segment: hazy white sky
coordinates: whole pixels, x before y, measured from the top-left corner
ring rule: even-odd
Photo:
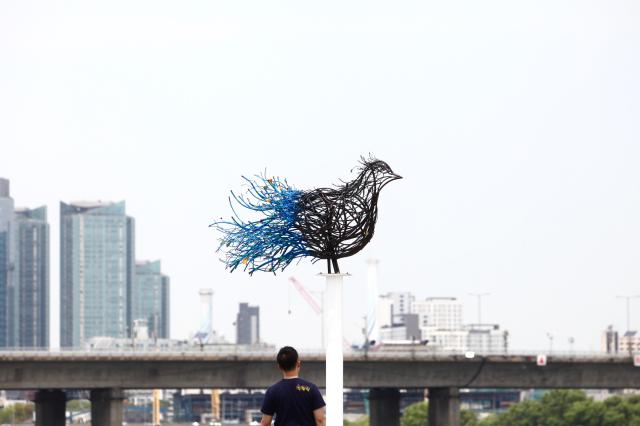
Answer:
[[[345,180],[361,154],[373,153],[406,178],[387,187],[382,194],[375,238],[366,250],[341,264],[351,274],[345,294],[348,337],[358,339],[364,311],[365,259],[381,258],[381,291],[410,290],[418,296],[459,296],[465,303],[467,320],[475,320],[475,302],[469,292],[491,292],[484,305],[483,318],[508,328],[515,348],[546,348],[548,331],[555,336],[554,348],[568,348],[567,338],[575,336],[577,349],[598,349],[600,333],[609,323],[624,328],[624,303],[614,295],[640,293],[640,2],[624,1],[393,2],[389,1],[313,2],[287,1],[143,1],[75,2],[18,0],[0,2],[0,176],[9,178],[17,205],[49,207],[52,236],[52,335],[58,342],[58,202],[82,199],[124,200],[137,222],[137,258],[161,260],[172,281],[172,329],[174,337],[185,337],[198,326],[198,288],[214,287],[216,328],[232,340],[238,301],[261,304],[262,338],[273,343],[313,347],[319,344],[319,320],[286,282],[292,274],[312,288],[321,288],[320,267],[305,261],[277,276],[227,273],[215,253],[217,234],[206,226],[216,217],[228,214],[227,191],[240,188],[240,175],[267,171],[285,177],[301,190]],[[640,301],[635,301],[631,324],[640,329]]]

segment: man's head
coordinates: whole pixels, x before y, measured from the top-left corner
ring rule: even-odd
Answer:
[[[300,364],[297,351],[293,347],[285,346],[280,349],[277,356],[277,362],[280,369],[284,372],[293,372],[300,368]]]

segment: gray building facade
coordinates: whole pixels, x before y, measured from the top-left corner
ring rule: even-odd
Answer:
[[[88,339],[99,336],[121,338],[129,335],[128,305],[135,268],[135,253],[134,220],[126,215],[124,202],[76,202],[60,204],[60,342],[62,347],[80,347]]]
[[[10,180],[0,178],[0,347],[49,347],[49,231],[46,206],[34,209],[16,208],[10,194]]]
[[[11,247],[12,238],[10,236],[12,229],[12,222],[14,214],[14,202],[10,195],[10,187],[9,180],[0,177],[0,347],[6,347],[10,345],[9,332],[9,309],[10,305],[9,301],[13,264],[13,251]]]
[[[47,210],[45,206],[34,209],[21,208],[15,210],[15,229],[16,247],[13,294],[11,305],[9,322],[10,330],[9,334],[10,345],[23,348],[30,347],[49,347],[49,226],[47,220]]]
[[[157,261],[137,261],[135,267],[135,275],[130,293],[129,316],[132,322],[140,319],[147,320],[150,337],[166,339],[170,338],[170,329],[169,325],[170,317],[169,284],[169,277],[161,273],[161,263],[158,259]]]
[[[240,303],[236,323],[236,344],[255,344],[260,343],[260,319],[259,306],[251,306],[247,303]]]

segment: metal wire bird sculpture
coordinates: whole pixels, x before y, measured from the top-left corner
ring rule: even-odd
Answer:
[[[233,213],[232,219],[216,221],[210,225],[223,232],[218,249],[226,254],[223,261],[231,272],[240,267],[252,274],[256,271],[274,272],[285,269],[294,260],[311,256],[313,262],[326,258],[328,273],[340,273],[338,259],[350,256],[362,250],[373,236],[378,212],[377,204],[380,191],[390,182],[401,178],[383,161],[372,158],[362,159],[358,168],[358,176],[350,182],[342,182],[341,186],[301,191],[289,185],[287,181],[276,177],[269,178],[264,175],[257,175],[253,180],[242,176],[249,186],[246,195],[237,195],[232,191],[229,200]],[[234,206],[234,201],[243,208],[259,213],[261,217],[256,220],[242,220]]]

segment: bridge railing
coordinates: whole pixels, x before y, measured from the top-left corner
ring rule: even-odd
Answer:
[[[154,355],[193,356],[201,355],[206,356],[231,356],[265,358],[275,357],[277,349],[272,347],[245,345],[205,345],[203,346],[165,347],[146,346],[142,348],[130,347],[124,347],[40,348],[4,348],[0,350],[0,357],[34,356],[44,355],[81,356],[93,355],[100,356],[145,356],[149,357]],[[551,358],[579,359],[583,358],[596,359],[630,359],[635,354],[627,352],[609,353],[590,351],[565,351],[529,350],[516,349],[507,351],[502,350],[468,351],[453,350],[438,348],[430,348],[418,345],[412,346],[388,346],[382,345],[364,350],[360,348],[353,348],[345,349],[345,357],[354,358],[390,359],[395,358],[444,358],[449,357],[475,359],[489,356],[496,357],[534,357],[543,354]],[[301,349],[301,357],[314,358],[324,358],[324,351],[320,349]]]

